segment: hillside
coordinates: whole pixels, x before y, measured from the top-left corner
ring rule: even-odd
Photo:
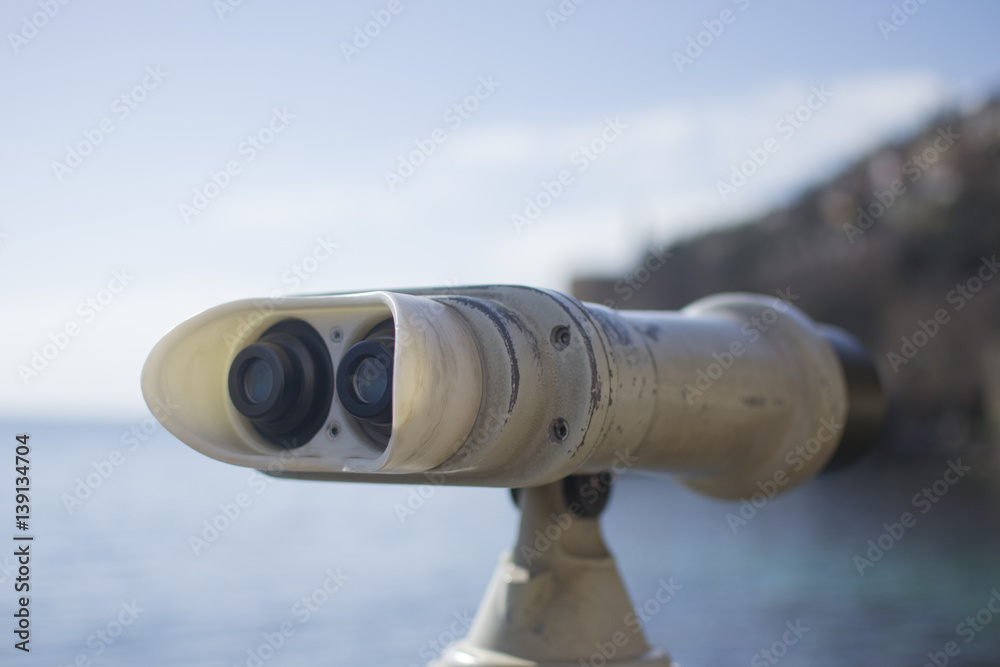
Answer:
[[[940,116],[910,139],[878,148],[824,184],[810,188],[788,206],[762,217],[668,247],[671,256],[661,263],[647,253],[626,276],[582,277],[574,282],[574,294],[581,299],[629,309],[677,309],[703,296],[726,291],[746,291],[770,294],[789,289],[800,298],[794,303],[818,320],[842,326],[864,340],[875,357],[892,404],[885,451],[907,456],[944,455],[958,451],[997,462],[1000,416],[1000,280],[994,280],[1000,248],[1000,98],[965,116]]]

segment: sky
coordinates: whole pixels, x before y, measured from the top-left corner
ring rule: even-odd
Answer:
[[[172,327],[212,305],[247,297],[456,284],[513,283],[568,290],[574,275],[622,275],[645,248],[734,222],[779,205],[886,140],[906,134],[943,109],[973,107],[997,91],[999,5],[984,1],[848,0],[838,3],[744,0],[702,2],[508,0],[503,2],[184,0],[165,2],[10,0],[0,10],[0,110],[0,276],[5,313],[0,330],[0,419],[118,419],[144,415],[138,375],[151,347]],[[757,156],[749,178],[732,180],[733,169]]]

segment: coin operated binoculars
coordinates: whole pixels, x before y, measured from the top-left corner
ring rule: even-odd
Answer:
[[[502,558],[467,637],[446,650],[436,666],[555,667],[589,662],[598,642],[615,644],[608,666],[672,666],[669,655],[648,645],[598,523],[616,473],[629,469],[669,474],[696,492],[733,500],[757,492],[757,482],[783,477],[782,491],[858,458],[875,440],[886,406],[872,361],[858,341],[843,331],[815,323],[795,307],[775,298],[730,293],[701,300],[678,312],[615,311],[547,290],[510,285],[288,297],[278,302],[239,301],[216,307],[177,326],[154,348],[143,371],[142,388],[148,405],[169,397],[178,406],[162,423],[178,439],[209,457],[290,479],[505,487],[514,489],[522,519],[514,549]],[[534,547],[538,533],[557,535],[543,551]],[[844,426],[821,442],[815,436],[831,423]],[[807,458],[795,454],[807,441],[820,449]]]

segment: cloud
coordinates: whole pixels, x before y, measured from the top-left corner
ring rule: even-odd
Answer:
[[[139,409],[137,378],[144,354],[170,323],[176,324],[197,305],[245,297],[248,290],[281,287],[281,275],[323,234],[329,233],[342,249],[303,287],[307,292],[451,283],[509,282],[566,289],[576,273],[620,275],[647,245],[749,217],[791,197],[886,140],[916,127],[950,101],[949,92],[935,76],[918,72],[887,72],[822,81],[789,81],[742,97],[724,96],[627,109],[615,113],[628,127],[582,172],[572,156],[580,147],[598,141],[608,118],[568,118],[562,123],[466,123],[394,193],[385,186],[382,170],[393,166],[393,155],[360,169],[332,158],[328,166],[311,165],[300,174],[287,174],[289,161],[260,164],[252,182],[228,191],[190,226],[161,231],[141,245],[130,234],[134,222],[160,213],[154,206],[129,212],[128,219],[101,221],[111,232],[103,243],[82,234],[80,244],[53,244],[41,230],[9,237],[0,249],[7,258],[43,257],[54,267],[69,265],[85,244],[88,266],[115,265],[124,258],[142,273],[141,284],[96,328],[80,338],[27,393],[14,370],[52,332],[53,318],[22,318],[7,347],[10,352],[0,379],[0,404],[11,415],[26,411],[68,416]],[[29,312],[39,303],[73,307],[80,278],[66,271],[46,277],[45,285],[27,284],[7,297],[9,312]],[[776,136],[781,147],[725,202],[716,188],[748,154]],[[574,180],[519,235],[511,221],[561,170],[571,171]],[[779,136],[775,123],[805,103],[812,87],[824,84],[834,95],[789,137]],[[16,262],[5,267],[11,273],[24,268]]]

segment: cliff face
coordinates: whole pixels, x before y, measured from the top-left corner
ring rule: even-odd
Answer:
[[[576,297],[622,309],[677,309],[705,295],[728,291],[746,291],[770,294],[787,290],[798,298],[793,302],[817,320],[838,325],[860,337],[874,354],[893,407],[886,438],[897,452],[940,453],[980,447],[996,439],[1000,413],[1000,226],[1000,99],[968,115],[940,117],[911,139],[879,148],[828,182],[804,192],[793,204],[758,219],[647,253],[625,276],[577,279],[573,284]]]

